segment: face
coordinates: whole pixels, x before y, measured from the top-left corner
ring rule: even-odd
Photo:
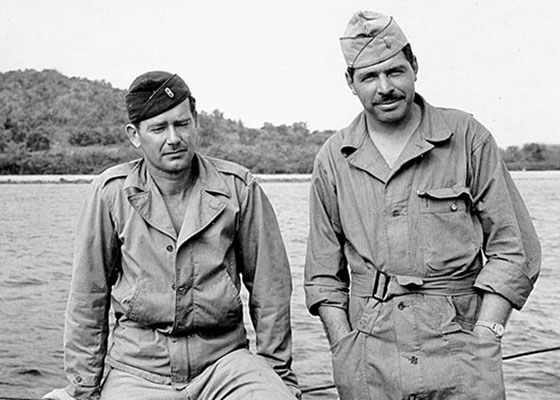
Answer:
[[[156,173],[167,175],[174,175],[184,173],[190,169],[194,155],[197,130],[197,118],[191,113],[188,99],[170,110],[151,118],[141,121],[138,128],[130,124],[126,126],[127,134],[133,146],[141,150],[148,167]]]
[[[413,105],[417,67],[416,61],[411,66],[402,51],[390,59],[375,65],[354,70],[353,80],[347,73],[347,82],[351,90],[360,100],[370,120],[375,123],[382,125],[398,125],[410,117]]]

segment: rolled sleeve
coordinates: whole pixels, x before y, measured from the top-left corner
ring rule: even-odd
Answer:
[[[533,283],[530,278],[526,275],[524,267],[520,265],[513,265],[508,262],[502,262],[498,260],[491,260],[485,266],[479,274],[475,282],[475,287],[485,291],[498,294],[505,298],[512,304],[515,309],[521,309],[525,303],[533,288]]]
[[[348,310],[348,297],[350,281],[346,259],[343,250],[343,238],[341,232],[337,201],[333,184],[329,179],[326,170],[320,162],[316,162],[311,182],[310,197],[310,228],[307,246],[305,269],[305,280],[304,287],[306,295],[306,304],[309,311],[312,315],[317,315],[319,305],[325,305]]]

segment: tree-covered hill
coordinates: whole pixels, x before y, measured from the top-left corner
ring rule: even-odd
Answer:
[[[96,173],[110,165],[138,157],[138,153],[130,145],[123,130],[127,120],[124,102],[125,91],[114,88],[107,82],[67,77],[54,70],[27,70],[0,73],[0,174],[83,174]],[[201,135],[200,151],[206,154],[231,160],[245,165],[257,173],[307,173],[311,171],[314,155],[332,131],[310,132],[304,122],[278,126],[266,123],[259,129],[246,128],[242,122],[228,119],[218,110],[209,112],[198,110]]]
[[[113,87],[105,81],[96,81],[80,78],[69,78],[54,70],[26,70],[0,73],[0,174],[87,174],[96,173],[113,164],[140,156],[128,142],[124,130],[127,120],[124,102],[125,91]],[[201,135],[200,149],[203,153],[241,163],[257,173],[311,173],[314,156],[321,145],[334,131],[316,131],[310,132],[305,122],[276,126],[267,122],[259,129],[245,127],[242,122],[226,118],[218,109],[211,112],[199,110],[199,120]],[[560,169],[560,146],[554,146],[531,143],[520,148],[513,146],[504,150],[504,156],[511,169]]]

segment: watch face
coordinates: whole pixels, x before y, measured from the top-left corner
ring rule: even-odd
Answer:
[[[476,324],[477,325],[482,326],[492,331],[494,335],[498,338],[502,338],[505,332],[505,329],[503,325],[499,323],[492,322],[482,321],[479,320]]]
[[[498,323],[493,323],[495,324],[492,324],[491,328],[494,332],[498,338],[501,338],[503,336],[504,332],[504,326]]]

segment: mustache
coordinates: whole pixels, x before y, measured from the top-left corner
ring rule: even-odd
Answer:
[[[380,96],[375,102],[375,104],[380,104],[391,103],[395,101],[401,100],[405,97],[404,96],[398,95],[383,95],[385,96]]]

